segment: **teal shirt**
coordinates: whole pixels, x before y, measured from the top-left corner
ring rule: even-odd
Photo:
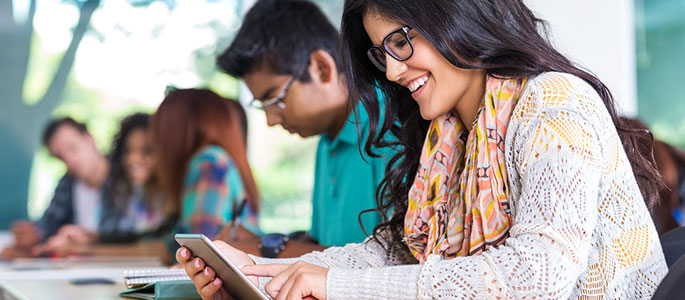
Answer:
[[[359,115],[361,131],[364,135],[361,144],[358,138],[355,116],[351,113],[341,131],[335,139],[331,139],[325,134],[321,136],[317,149],[313,193],[313,206],[311,236],[325,246],[340,246],[350,243],[362,242],[366,237],[359,224],[358,216],[361,211],[376,207],[375,193],[378,185],[384,177],[386,165],[394,154],[389,148],[379,149],[375,151],[383,156],[376,158],[370,158],[363,150],[366,135],[369,130],[368,116],[360,103]],[[374,227],[380,220],[379,214],[374,212],[362,214],[362,222],[367,233],[371,234]],[[360,153],[360,143],[364,154],[364,159]]]

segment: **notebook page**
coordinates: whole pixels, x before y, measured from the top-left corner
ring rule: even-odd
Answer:
[[[139,270],[130,270],[124,271],[124,281],[127,288],[133,288],[145,285],[151,283],[163,281],[184,280],[191,280],[186,274],[184,269],[174,269],[154,270],[150,270],[143,269]]]

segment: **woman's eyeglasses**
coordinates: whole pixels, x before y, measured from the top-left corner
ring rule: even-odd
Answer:
[[[412,28],[408,26],[403,26],[403,27],[388,34],[383,40],[381,46],[373,46],[367,51],[367,55],[371,61],[377,68],[383,72],[386,72],[386,58],[385,53],[387,53],[393,58],[398,61],[406,61],[414,54],[414,48],[410,38],[409,38],[408,33]]]
[[[277,108],[284,109],[286,106],[283,100],[287,94],[288,91],[297,77],[298,79],[302,74],[302,72],[306,69],[307,65],[305,66],[301,68],[294,74],[289,79],[284,87],[278,95],[270,99],[262,100],[255,98],[250,102],[249,106],[262,110],[268,110],[272,108]]]

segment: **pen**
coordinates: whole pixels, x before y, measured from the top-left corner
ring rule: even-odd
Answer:
[[[234,206],[231,227],[227,241],[233,241],[237,229],[241,219],[241,215],[247,202],[247,198],[243,198],[237,206]]]

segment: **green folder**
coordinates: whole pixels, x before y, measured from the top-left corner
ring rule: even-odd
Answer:
[[[140,287],[128,289],[119,293],[119,296],[127,298],[158,300],[181,300],[196,299],[201,300],[200,296],[197,292],[193,283],[189,280],[178,280],[174,281],[161,281],[145,285]]]

